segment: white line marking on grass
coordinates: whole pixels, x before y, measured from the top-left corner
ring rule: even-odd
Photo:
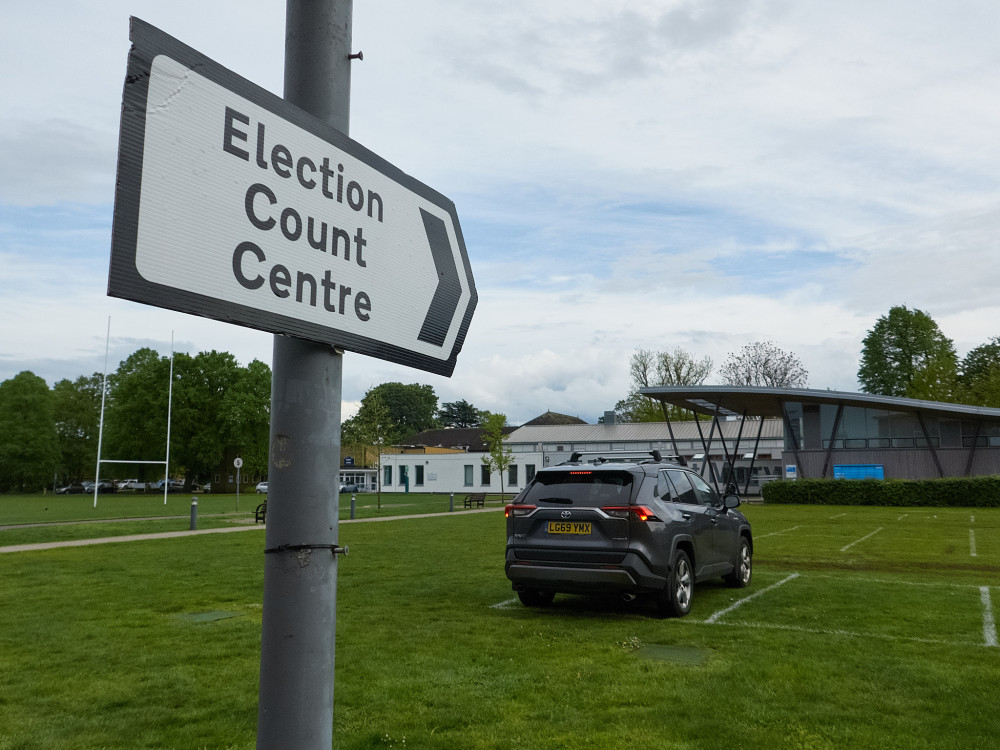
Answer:
[[[709,624],[715,623],[720,618],[741,606],[745,603],[786,583],[799,577],[800,573],[794,573],[780,581],[739,600],[730,606],[714,613],[703,622]]]
[[[757,539],[765,538],[766,537],[786,533],[801,528],[801,526],[795,526],[788,529],[783,530],[774,532],[754,537]]]
[[[977,556],[974,530],[970,529],[969,533],[970,545],[970,556],[975,557]]]
[[[988,647],[998,647],[998,640],[991,600],[989,587],[981,586],[980,592],[984,610],[983,615],[983,630],[985,645]]]
[[[830,517],[830,519],[833,519],[845,516],[848,515],[845,513],[841,513]]]
[[[952,646],[971,646],[980,647],[980,643],[976,641],[948,640],[906,636],[892,635],[884,633],[870,632],[866,633],[839,629],[809,628],[801,626],[743,621],[731,621],[722,623],[712,623],[719,626],[728,627],[745,627],[759,629],[788,631],[820,635],[829,635],[873,640],[904,641]]]
[[[897,521],[900,521],[909,515],[907,514],[903,514],[897,517]]]
[[[518,603],[518,599],[514,598],[489,606],[492,608],[499,609],[509,609]]]
[[[846,551],[855,545],[868,539],[872,537],[884,529],[880,526],[879,528],[865,536],[855,541],[848,544],[841,548],[841,553]]]

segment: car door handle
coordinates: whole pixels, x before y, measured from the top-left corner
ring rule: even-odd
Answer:
[[[711,516],[711,523],[714,525],[718,525],[719,521],[717,517],[713,516],[712,518]]]
[[[690,513],[685,512],[681,514],[683,519],[686,520],[690,520],[692,516],[691,515]]]

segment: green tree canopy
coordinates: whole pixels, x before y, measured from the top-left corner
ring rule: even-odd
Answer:
[[[478,409],[463,399],[455,402],[447,402],[441,405],[436,415],[439,426],[444,427],[466,428],[481,426],[487,413]]]
[[[172,475],[182,470],[189,481],[209,475],[221,461],[227,448],[235,448],[242,454],[246,471],[266,473],[270,396],[270,368],[256,361],[241,369],[232,354],[212,351],[194,355],[175,353],[173,371],[173,397],[170,413],[171,446],[170,465]],[[123,361],[112,377],[105,422],[106,448],[102,452],[106,458],[126,460],[161,461],[166,457],[166,438],[170,384],[170,360],[147,348],[138,350]],[[135,472],[143,479],[162,477],[162,468],[151,465],[141,465]]]
[[[639,389],[654,386],[702,385],[711,373],[713,366],[711,358],[697,359],[681,347],[656,352],[638,348],[630,358],[630,391],[627,397],[616,404],[615,411],[621,421],[629,423],[664,421],[667,416],[671,419],[690,419],[690,412],[676,407],[665,407],[662,403],[639,394]]]
[[[234,383],[227,389],[222,398],[220,416],[223,426],[223,438],[226,445],[236,448],[244,462],[243,472],[247,474],[267,475],[268,469],[270,428],[271,370],[267,364],[255,359],[245,367],[237,370]]]
[[[52,393],[44,380],[29,371],[24,371],[0,384],[0,490],[33,491],[41,488],[51,481],[59,463],[59,446],[54,417]]]
[[[858,376],[864,392],[879,395],[951,401],[951,394],[946,393],[949,383],[954,384],[957,379],[957,358],[952,341],[943,334],[934,320],[921,310],[895,305],[888,314],[879,318],[864,339]]]
[[[75,382],[64,378],[53,386],[53,409],[61,459],[60,473],[70,482],[80,482],[87,476],[91,476],[96,466],[97,452],[97,443],[100,421],[102,373],[95,373],[90,376],[80,376]]]
[[[356,421],[361,422],[369,421],[369,417],[366,411],[371,408],[370,402],[376,392],[388,410],[392,427],[386,438],[389,445],[399,443],[423,430],[436,426],[435,415],[437,408],[437,398],[431,385],[414,384],[406,385],[396,382],[390,382],[371,387],[362,399],[358,415],[344,423]],[[347,426],[347,435],[351,435],[354,428],[353,424]],[[344,438],[344,431],[342,427],[342,441]]]
[[[797,356],[781,349],[773,341],[759,341],[746,345],[736,353],[730,353],[720,370],[720,374],[729,385],[783,388],[805,387],[808,380],[808,373]]]
[[[1000,337],[993,337],[990,341],[971,350],[962,361],[959,381],[960,397],[963,402],[974,405],[1000,407]]]
[[[162,461],[166,454],[166,434],[167,426],[170,364],[168,358],[162,357],[154,350],[148,347],[139,349],[120,363],[115,373],[109,375],[109,390],[105,412],[104,443],[101,451],[103,459],[117,460]],[[140,479],[149,480],[162,477],[162,468],[139,464],[135,472]]]

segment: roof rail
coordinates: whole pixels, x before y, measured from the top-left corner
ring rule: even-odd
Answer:
[[[636,463],[660,463],[666,460],[674,461],[682,465],[686,465],[684,458],[678,455],[661,455],[660,451],[655,449],[646,452],[626,451],[576,451],[572,453],[570,459],[562,464],[581,463],[585,456],[593,456],[585,461],[596,465],[613,461]]]

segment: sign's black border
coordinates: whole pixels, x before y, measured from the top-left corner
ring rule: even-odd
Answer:
[[[131,46],[124,85],[108,288],[107,295],[274,333],[310,340],[445,376],[453,374],[458,354],[461,350],[478,300],[469,259],[454,203],[436,191],[407,174],[330,125],[238,75],[144,21],[130,18]],[[147,281],[138,273],[135,262],[144,150],[146,105],[152,60],[161,53],[219,85],[341,149],[447,212],[452,220],[462,260],[462,267],[471,295],[449,357],[440,359],[362,336]]]

